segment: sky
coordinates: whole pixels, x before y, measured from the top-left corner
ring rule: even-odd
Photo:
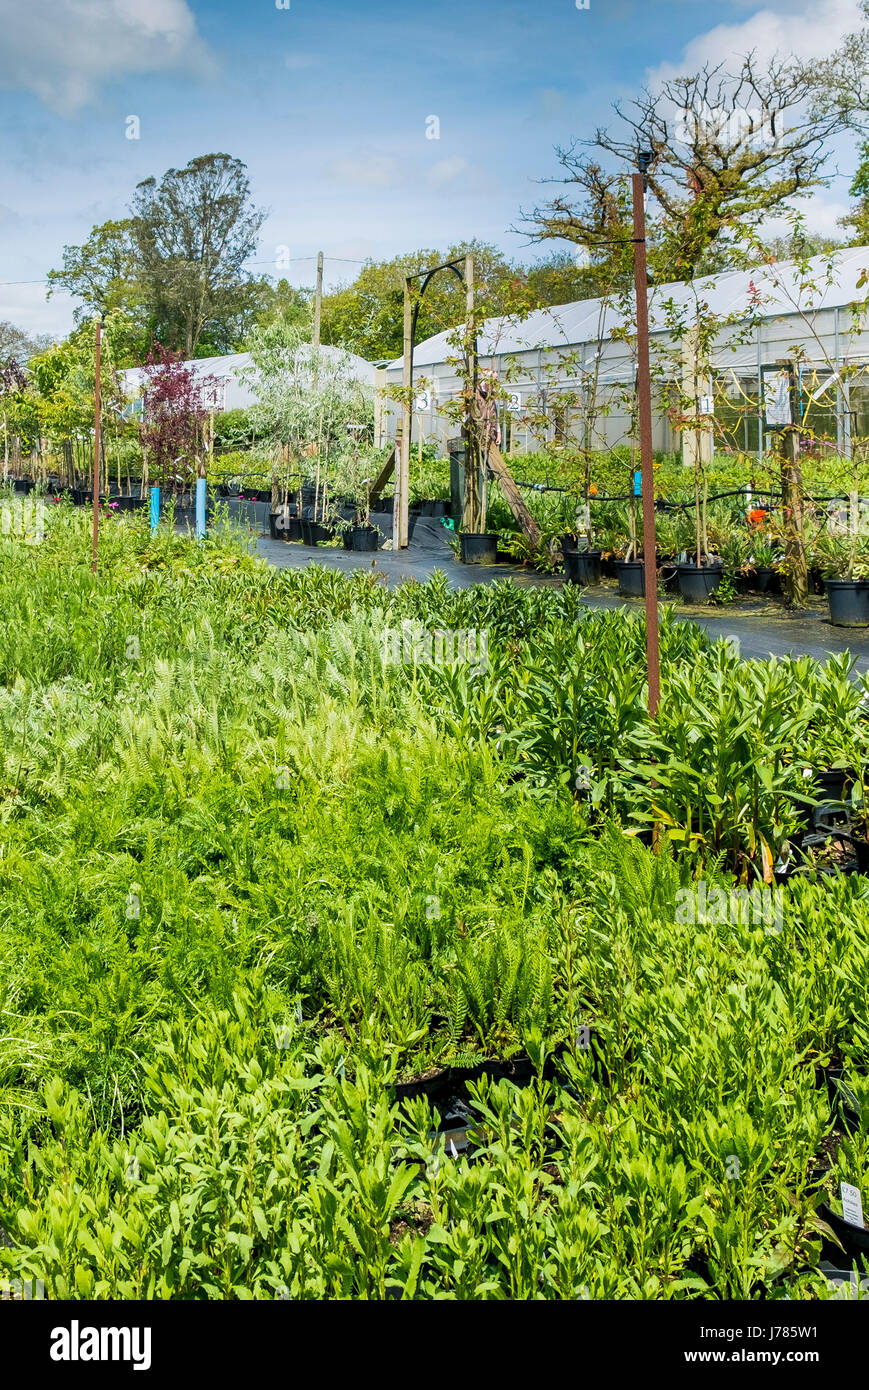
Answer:
[[[325,251],[327,287],[353,279],[362,260],[475,239],[497,243],[509,256],[530,261],[544,253],[516,228],[522,213],[553,194],[541,181],[558,175],[554,146],[589,137],[612,118],[611,105],[673,75],[756,50],[760,57],[794,52],[803,59],[827,55],[843,34],[859,28],[858,0],[603,0],[498,0],[119,0],[0,0],[0,317],[30,331],[62,335],[71,328],[74,302],[63,292],[46,299],[45,274],[61,265],[63,245],[81,243],[95,224],[123,216],[137,182],[203,154],[222,150],[247,164],[254,203],[269,210],[250,268],[311,286],[317,250]],[[853,155],[848,147],[836,151],[839,173],[810,206],[810,225],[829,233],[846,210]],[[276,268],[289,253],[289,270]]]

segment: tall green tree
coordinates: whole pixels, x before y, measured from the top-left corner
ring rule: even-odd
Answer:
[[[142,277],[142,266],[138,254],[132,218],[111,220],[93,227],[87,240],[80,246],[64,246],[62,268],[48,272],[49,296],[60,285],[80,301],[74,311],[74,319],[77,325],[101,312],[120,311],[147,328],[146,290]]]
[[[858,246],[869,245],[869,141],[865,141],[861,147],[861,160],[850,188],[850,195],[858,199],[857,203],[839,223],[848,234],[848,244]]]
[[[183,170],[169,169],[158,182],[152,177],[139,183],[131,204],[132,230],[141,275],[156,322],[156,334],[164,346],[192,358],[203,336],[225,351],[232,348],[240,328],[256,319],[258,284],[243,268],[254,251],[265,212],[252,206],[245,164],[224,153],[195,157]]]

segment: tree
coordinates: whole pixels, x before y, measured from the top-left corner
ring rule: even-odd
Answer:
[[[286,502],[291,477],[298,477],[314,461],[316,476],[315,505],[322,516],[330,483],[334,484],[338,471],[351,456],[357,463],[359,438],[370,440],[373,433],[373,392],[357,379],[349,353],[315,349],[303,336],[298,326],[279,317],[249,335],[250,364],[238,374],[251,385],[257,401],[248,412],[256,432],[271,439],[273,447],[273,500],[277,503],[280,485],[281,501]],[[278,461],[283,453],[289,464],[280,479]]]
[[[51,335],[46,334],[32,335],[8,321],[0,321],[0,364],[12,357],[19,364],[26,364],[30,357],[47,349],[53,342]]]
[[[811,113],[813,118],[823,120],[833,113],[838,116],[844,126],[865,134],[869,129],[869,0],[861,0],[861,8],[865,23],[861,29],[847,36],[837,50],[825,60],[804,65],[802,72],[812,91],[813,101]]]
[[[192,358],[203,335],[226,351],[234,346],[238,323],[256,315],[258,283],[244,272],[244,264],[254,251],[265,212],[252,206],[244,163],[220,152],[195,158],[182,170],[169,169],[158,183],[153,177],[140,182],[132,201],[132,232],[141,277],[159,340],[172,350],[181,350],[187,358]]]
[[[839,225],[851,233],[847,244],[858,246],[869,244],[869,141],[865,141],[860,148],[862,157],[849,191],[852,196],[859,199],[857,204],[846,217],[840,219]]]
[[[614,133],[600,128],[593,138],[556,151],[566,175],[562,182],[579,185],[585,199],[578,208],[567,198],[557,199],[530,215],[539,239],[564,236],[592,251],[599,247],[597,217],[600,199],[612,191],[605,179],[635,170],[638,150],[649,150],[653,156],[648,175],[650,264],[657,279],[686,280],[715,268],[710,258],[738,242],[745,231],[823,183],[829,141],[846,123],[841,109],[808,110],[815,90],[812,76],[797,63],[775,60],[761,65],[751,52],[734,73],[707,65],[698,73],[666,82],[656,94],[645,89],[626,111],[617,102],[614,108],[620,124]],[[580,146],[588,146],[594,153],[584,155]],[[601,156],[612,168],[602,168]]]
[[[313,318],[312,311],[313,291],[292,287],[286,279],[282,278],[273,286],[266,278],[258,281],[258,304],[256,310],[256,327],[263,327],[279,319],[284,323],[298,328],[305,337],[311,336]]]
[[[110,220],[93,228],[87,241],[82,246],[64,246],[62,269],[48,271],[49,298],[55,286],[60,285],[81,301],[73,312],[76,324],[99,313],[118,309],[137,321],[147,321],[146,293],[141,274],[142,269],[133,232],[133,220]]]
[[[509,264],[497,247],[472,241],[449,248],[446,252],[426,249],[396,257],[388,262],[367,262],[354,283],[323,297],[322,342],[339,345],[371,360],[391,359],[401,354],[403,345],[403,298],[405,277],[451,260],[462,264],[467,252],[474,253],[477,301],[480,317],[509,311],[519,287],[527,300],[524,273]],[[434,278],[419,307],[417,342],[462,322],[465,314],[465,291],[462,282],[448,271]]]
[[[524,273],[529,295],[535,308],[560,305],[597,297],[604,292],[603,279],[599,272],[599,263],[590,259],[585,263],[580,263],[576,256],[566,251],[558,251],[526,268]]]
[[[575,141],[568,150],[559,148],[555,151],[568,176],[562,181],[576,187],[572,194],[557,197],[522,218],[524,227],[537,242],[553,239],[568,240],[583,248],[589,261],[588,270],[597,296],[632,284],[632,260],[623,253],[631,246],[632,226],[626,177],[622,174],[608,172],[595,160],[577,157]]]
[[[140,437],[150,468],[151,477],[159,486],[170,491],[180,491],[194,476],[194,462],[199,465],[202,460],[194,455],[203,422],[207,417],[217,384],[213,378],[197,376],[195,369],[183,360],[180,353],[170,351],[155,341],[147,358],[145,397]]]

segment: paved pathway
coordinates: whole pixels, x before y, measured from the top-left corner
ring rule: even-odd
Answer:
[[[373,569],[385,576],[389,585],[412,579],[424,582],[438,570],[445,572],[451,584],[461,587],[508,577],[520,585],[556,585],[562,582],[560,576],[544,576],[517,566],[499,564],[491,567],[466,566],[457,561],[448,545],[444,528],[435,520],[419,518],[408,551],[395,554],[381,550],[372,555],[357,554],[328,546],[314,548],[262,538],[257,541],[257,553],[278,567],[303,567],[313,562],[348,572],[355,569]],[[818,612],[799,619],[790,617],[782,611],[771,616],[757,617],[737,613],[725,607],[696,613],[683,608],[679,617],[702,625],[713,636],[738,637],[743,656],[763,659],[787,655],[808,655],[823,661],[829,655],[848,651],[854,656],[858,672],[869,671],[869,630],[848,631],[834,627]],[[642,600],[623,600],[609,589],[587,589],[584,600],[590,607],[643,609]],[[387,536],[392,526],[376,518]]]

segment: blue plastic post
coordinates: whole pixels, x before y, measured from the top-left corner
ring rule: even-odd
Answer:
[[[195,515],[196,533],[197,538],[204,538],[206,533],[206,481],[205,477],[198,477],[196,483]]]
[[[155,486],[150,488],[150,527],[152,534],[157,531],[159,523],[160,503],[160,488]]]
[[[642,474],[640,470],[635,470],[634,477],[634,495],[638,497],[642,496]]]

